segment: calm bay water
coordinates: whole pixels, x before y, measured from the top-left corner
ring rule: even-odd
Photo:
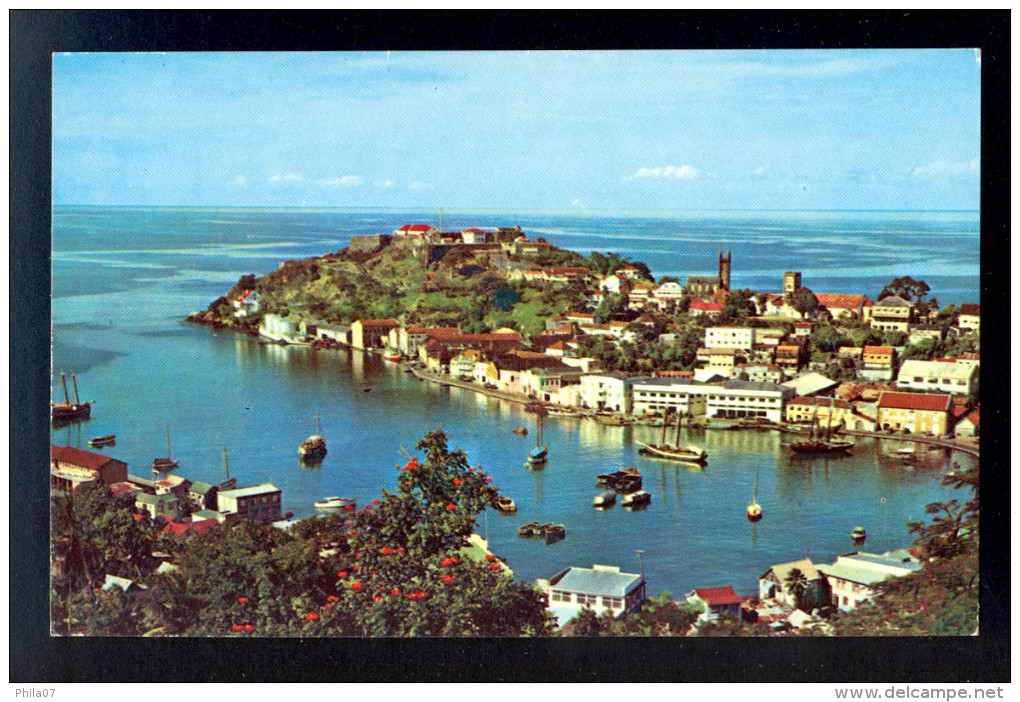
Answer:
[[[879,551],[908,544],[904,522],[921,517],[925,503],[949,496],[937,480],[952,460],[969,466],[970,457],[919,448],[923,460],[912,469],[884,456],[904,443],[861,439],[851,458],[794,458],[776,433],[706,432],[685,437],[711,453],[705,472],[640,458],[635,441],[656,438],[656,428],[607,426],[550,417],[544,430],[551,457],[544,471],[528,472],[523,461],[532,440],[511,435],[510,428],[534,421],[517,406],[469,392],[422,383],[380,359],[349,351],[327,352],[259,345],[252,339],[183,323],[184,315],[203,308],[246,273],[266,274],[283,261],[342,249],[350,235],[391,230],[407,221],[435,221],[428,212],[79,208],[59,207],[53,218],[53,368],[76,372],[82,396],[97,400],[91,420],[54,431],[54,441],[83,447],[90,436],[116,432],[118,444],[107,452],[129,463],[129,473],[144,475],[152,458],[164,454],[166,425],[183,476],[211,483],[223,475],[221,452],[227,446],[231,473],[243,485],[269,480],[283,490],[284,509],[309,517],[314,501],[328,494],[351,495],[363,502],[396,485],[395,467],[426,430],[440,426],[519,504],[516,516],[487,515],[477,527],[522,580],[546,577],[569,565],[614,564],[635,572],[640,548],[652,590],[681,594],[696,586],[733,585],[739,593],[753,592],[757,576],[771,564],[804,556],[823,563],[850,549],[849,528],[860,523],[868,529],[867,549]],[[761,213],[606,219],[528,215],[445,215],[443,228],[518,224],[529,234],[578,251],[615,251],[647,263],[656,275],[711,273],[718,248],[732,248],[734,286],[778,290],[783,270],[802,270],[805,285],[819,292],[877,292],[890,278],[905,274],[926,279],[941,302],[978,301],[978,221],[974,213]],[[639,466],[654,500],[645,511],[592,510],[595,474],[628,466]],[[302,468],[295,447],[313,429],[317,411],[330,452],[320,468]],[[516,526],[535,519],[565,523],[568,538],[552,544],[516,538]],[[757,468],[765,519],[753,526],[743,518]],[[52,397],[62,396],[56,378]]]

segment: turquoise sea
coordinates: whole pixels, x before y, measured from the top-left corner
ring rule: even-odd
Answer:
[[[794,458],[775,433],[704,432],[686,437],[710,452],[707,470],[694,472],[638,456],[636,441],[655,438],[657,429],[607,427],[577,420],[550,418],[544,430],[551,457],[545,470],[530,473],[523,464],[531,439],[511,435],[511,428],[534,421],[514,404],[420,382],[379,358],[348,351],[326,352],[258,345],[254,339],[183,323],[184,315],[204,308],[245,273],[266,274],[283,261],[340,250],[352,234],[387,232],[406,222],[438,222],[438,213],[365,210],[321,210],[55,207],[53,214],[53,368],[76,373],[82,397],[96,400],[91,420],[55,430],[52,441],[84,447],[91,436],[115,432],[118,445],[105,451],[129,464],[129,473],[144,475],[152,458],[165,454],[165,426],[182,476],[212,483],[222,475],[221,454],[226,445],[232,474],[242,484],[270,481],[282,489],[284,509],[310,517],[314,501],[332,493],[368,500],[395,485],[395,469],[426,430],[439,426],[518,503],[516,516],[484,515],[477,526],[521,580],[547,577],[570,565],[611,564],[636,573],[640,548],[651,593],[668,590],[679,596],[695,587],[730,585],[748,595],[768,565],[809,555],[819,563],[852,549],[848,531],[858,523],[868,528],[867,550],[880,551],[909,544],[904,522],[922,517],[924,504],[950,496],[937,482],[952,460],[968,466],[972,458],[919,447],[922,460],[914,468],[884,457],[903,443],[861,439],[851,458]],[[443,213],[443,229],[520,225],[527,234],[579,252],[612,251],[646,262],[657,276],[713,273],[718,249],[733,250],[733,286],[778,291],[783,270],[802,271],[804,285],[816,291],[875,294],[892,278],[904,275],[925,279],[940,302],[979,302],[979,223],[977,213],[778,213],[685,213],[633,216],[493,213]],[[594,474],[630,466],[640,467],[653,503],[644,511],[593,510]],[[312,431],[318,411],[330,453],[319,468],[302,468],[297,461],[296,445]],[[567,538],[554,544],[518,539],[516,526],[536,519],[566,524]],[[743,517],[757,469],[765,518],[753,526]],[[57,377],[51,397],[62,397]]]

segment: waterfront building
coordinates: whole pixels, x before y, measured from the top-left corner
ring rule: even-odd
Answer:
[[[915,308],[913,303],[893,294],[880,300],[871,307],[870,320],[870,325],[873,329],[883,331],[898,331],[908,333],[910,323],[914,320]]]
[[[644,377],[630,377],[619,371],[584,374],[580,379],[580,392],[581,406],[589,409],[600,410],[606,410],[628,414],[632,412],[633,396],[633,387],[636,383],[648,380]]]
[[[831,604],[844,611],[850,611],[862,603],[871,600],[875,594],[874,585],[894,577],[901,577],[920,570],[922,566],[909,557],[898,557],[861,552],[852,552],[838,556],[834,564],[817,566],[817,570],[827,578]]]
[[[257,485],[220,491],[218,497],[218,508],[220,513],[228,516],[228,521],[244,519],[249,519],[268,524],[281,518],[281,490],[270,483],[264,483]]]
[[[897,390],[939,391],[957,395],[971,395],[976,391],[977,377],[977,367],[969,363],[959,363],[952,359],[929,361],[910,359],[902,363],[896,381]]]
[[[68,446],[51,445],[50,483],[51,488],[70,491],[82,483],[97,481],[108,486],[128,480],[126,463],[105,455]]]
[[[782,421],[784,403],[794,397],[794,391],[779,384],[734,380],[727,380],[720,383],[706,386],[698,391],[706,392],[705,416],[709,419],[714,418],[741,419],[748,418],[763,418],[776,423]]]
[[[796,609],[800,605],[803,610],[809,612],[813,609],[826,605],[829,601],[828,583],[825,577],[816,568],[809,558],[773,565],[759,577],[759,597],[763,600],[776,600]],[[801,595],[799,603],[790,585],[789,579],[793,570],[799,570],[804,577],[805,588]]]
[[[457,377],[466,376],[473,376],[475,364],[482,359],[482,352],[476,349],[465,349],[451,358],[449,364],[449,374]]]
[[[702,609],[698,619],[699,623],[716,621],[724,616],[734,620],[740,620],[740,607],[742,600],[734,591],[730,585],[725,587],[701,588],[696,588],[686,595],[687,602]]]
[[[412,358],[418,356],[418,347],[430,338],[443,339],[460,333],[459,327],[436,327],[408,326],[391,330],[389,343],[391,347],[399,350],[402,355]]]
[[[979,427],[980,418],[979,409],[974,409],[962,417],[957,423],[954,430],[954,436],[957,438],[974,438],[979,436]]]
[[[297,332],[297,325],[295,320],[290,318],[285,318],[275,314],[265,314],[258,330],[260,335],[271,340],[276,341],[292,342],[296,340]]]
[[[387,319],[375,319],[357,320],[351,324],[351,346],[357,349],[370,349],[383,348],[388,344],[390,331],[399,327],[399,323],[395,319],[389,318]]]
[[[700,418],[704,416],[706,404],[706,394],[700,390],[705,386],[690,377],[667,377],[644,378],[632,385],[633,415],[672,413],[679,412],[689,417]]]
[[[559,402],[560,393],[562,388],[568,385],[579,385],[583,371],[564,365],[558,367],[541,367],[524,369],[521,374],[521,385],[523,393],[536,398],[544,402]]]
[[[851,403],[844,400],[816,397],[795,397],[786,403],[785,418],[787,423],[809,423],[815,420],[822,429],[830,425],[836,426],[841,424],[847,428],[856,429],[856,419],[854,415],[854,407]]]
[[[548,579],[536,578],[536,586],[547,598],[548,608],[557,618],[561,626],[576,616],[581,610],[588,608],[600,615],[608,610],[613,617],[637,610],[646,599],[646,582],[643,575],[621,572],[620,567],[594,564],[592,568],[568,567]]]
[[[960,330],[979,331],[980,327],[980,305],[972,303],[965,303],[960,306],[956,325]]]
[[[952,397],[948,395],[895,392],[883,392],[879,397],[877,409],[877,424],[883,430],[905,431],[909,433],[927,433],[941,436],[948,432],[948,421]]]

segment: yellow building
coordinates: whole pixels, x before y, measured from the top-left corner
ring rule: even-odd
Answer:
[[[831,426],[837,426],[842,423],[846,427],[854,427],[853,407],[849,402],[842,400],[832,400],[828,398],[814,397],[797,397],[788,402],[785,409],[785,420],[789,423],[809,423],[816,419],[819,426],[825,427],[830,425],[830,409],[831,411]]]
[[[883,392],[879,398],[877,409],[877,424],[880,429],[898,431],[905,430],[911,433],[925,433],[940,435],[948,434],[948,421],[951,402],[951,395],[893,392]]]

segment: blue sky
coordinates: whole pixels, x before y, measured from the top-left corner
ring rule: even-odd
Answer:
[[[359,207],[497,210],[675,211],[717,209],[869,210],[979,209],[980,61],[976,50],[852,50],[618,52],[57,54],[53,58],[53,200],[59,204]]]

